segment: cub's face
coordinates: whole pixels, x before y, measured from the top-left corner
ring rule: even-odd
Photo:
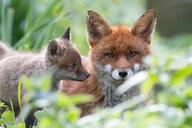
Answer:
[[[67,80],[82,81],[87,79],[90,75],[83,66],[82,63],[80,55],[77,50],[73,47],[70,41],[70,29],[68,29],[61,38],[60,38],[50,41],[49,45],[48,43],[47,53],[47,57],[46,55],[49,65],[52,65],[50,66],[54,67],[54,74],[53,72],[54,78],[55,78],[58,80]]]
[[[91,51],[90,52],[92,61],[99,75],[107,80],[112,82],[116,82],[120,83],[138,71],[143,69],[143,65],[142,61],[144,57],[150,54],[150,49],[151,35],[155,26],[156,22],[156,12],[153,10],[149,10],[138,20],[132,28],[130,28],[127,26],[122,26],[110,27],[104,20],[100,15],[95,12],[91,11],[88,12],[87,20],[88,36],[88,40],[91,47]]]

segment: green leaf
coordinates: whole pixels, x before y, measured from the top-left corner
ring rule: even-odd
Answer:
[[[9,111],[5,111],[2,115],[2,117],[1,117],[3,121],[3,123],[9,126],[10,125],[11,125],[15,124],[15,118],[13,112]]]
[[[185,85],[185,80],[186,80],[188,76],[192,75],[192,65],[189,65],[183,68],[184,69],[179,70],[175,73],[173,74],[170,80],[170,83],[175,86],[180,86],[178,87]]]
[[[70,97],[70,100],[75,104],[82,104],[90,102],[94,100],[94,99],[91,95],[87,95],[83,94],[85,95],[74,95]]]
[[[147,94],[148,93],[152,90],[153,87],[159,80],[157,75],[152,73],[153,72],[149,72],[148,77],[148,78],[144,83],[142,86],[142,91]]]

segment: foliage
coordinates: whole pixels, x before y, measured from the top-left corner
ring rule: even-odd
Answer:
[[[128,128],[126,127],[135,128],[141,127],[146,128],[146,127],[173,128],[187,128],[191,127],[192,123],[192,118],[191,101],[192,97],[191,92],[192,88],[191,87],[192,82],[191,78],[192,72],[192,65],[190,61],[186,61],[185,65],[179,66],[178,64],[181,62],[167,60],[164,62],[158,62],[156,58],[145,60],[149,62],[156,68],[153,68],[143,75],[147,75],[142,83],[142,88],[143,92],[141,96],[136,97],[119,105],[114,108],[102,110],[97,110],[94,114],[81,118],[80,117],[80,111],[75,105],[80,103],[84,103],[91,100],[89,96],[68,96],[63,94],[59,92],[50,92],[49,89],[49,77],[37,78],[24,78],[23,83],[27,88],[29,93],[27,95],[25,100],[29,103],[22,108],[22,119],[24,118],[26,113],[29,112],[30,108],[39,107],[45,109],[36,112],[36,116],[38,120],[38,124],[35,128],[47,128],[51,127],[60,128],[64,127],[71,128],[85,128],[89,127],[96,128],[100,127],[109,128],[114,128],[118,127],[123,128]],[[17,128],[23,128],[23,121],[15,122],[14,114],[10,111],[6,111],[3,115],[1,119],[1,124],[8,126],[13,126]],[[136,105],[143,101],[146,97],[150,97],[150,103],[144,107],[141,107],[134,110],[130,110]],[[128,82],[122,89],[125,90],[126,86],[130,86]],[[156,86],[160,86],[160,88],[156,88]],[[183,62],[185,60],[180,60]],[[135,79],[140,79],[136,77]]]
[[[35,113],[38,120],[38,125],[33,127],[40,128],[50,128],[48,127],[61,128],[65,127],[68,128],[117,128],[115,127],[124,128],[169,128],[190,128],[192,125],[192,92],[192,60],[191,56],[192,44],[191,46],[192,35],[187,35],[177,36],[171,39],[164,39],[156,34],[153,40],[152,46],[154,51],[152,58],[146,58],[146,63],[150,64],[152,68],[148,72],[143,72],[139,75],[133,76],[136,82],[142,82],[142,95],[134,98],[119,105],[114,108],[102,110],[98,110],[93,114],[86,117],[80,118],[80,111],[76,106],[77,104],[87,102],[91,100],[91,96],[68,96],[59,92],[51,92],[49,76],[44,76],[41,78],[25,78],[20,82],[26,87],[29,92],[25,98],[27,104],[21,108],[22,112],[19,118],[16,119],[12,110],[8,110],[4,104],[0,102],[0,113],[3,109],[7,109],[2,115],[0,119],[0,126],[3,125],[9,128],[25,128],[24,119],[31,109],[36,108],[45,108]],[[88,47],[86,43],[86,34],[84,21],[87,9],[92,9],[98,11],[112,24],[126,24],[131,25],[143,12],[144,0],[119,0],[105,1],[105,5],[102,0],[93,1],[85,0],[73,2],[69,0],[48,0],[0,0],[0,39],[19,50],[38,50],[41,48],[51,39],[61,35],[66,27],[71,26],[73,39],[72,39],[82,54],[87,54]],[[144,100],[150,96],[150,102],[145,107],[141,107],[133,110],[131,109]],[[129,81],[127,83],[119,87],[119,93],[135,85]],[[143,79],[137,78],[142,75]]]

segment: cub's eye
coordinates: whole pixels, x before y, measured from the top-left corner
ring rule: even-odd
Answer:
[[[130,58],[134,57],[138,55],[138,52],[136,51],[130,51],[128,57]]]
[[[114,58],[115,56],[115,54],[111,52],[112,53],[105,53],[104,55],[109,58]]]
[[[73,63],[72,62],[69,66],[70,69],[75,69],[77,66],[77,64]]]

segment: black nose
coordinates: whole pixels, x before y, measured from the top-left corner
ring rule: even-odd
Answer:
[[[80,81],[86,80],[90,75],[88,72],[84,72],[82,73],[81,73],[80,77]]]
[[[120,73],[119,71],[119,76],[123,78],[127,76],[127,72],[123,71],[121,71]]]
[[[90,74],[86,72],[85,74],[87,75],[85,75],[87,79],[90,75]]]

